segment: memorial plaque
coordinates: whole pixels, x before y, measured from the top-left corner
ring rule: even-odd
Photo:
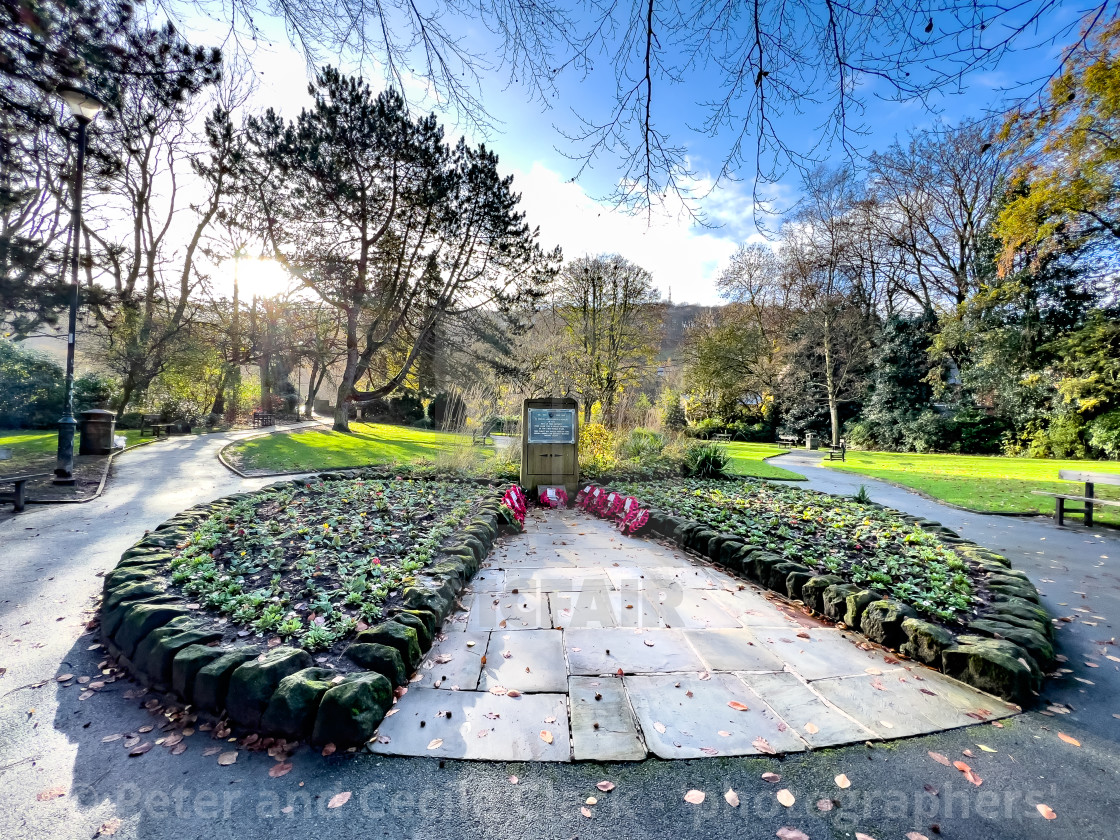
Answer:
[[[529,408],[528,413],[528,444],[576,444],[576,411],[572,409],[555,409]]]

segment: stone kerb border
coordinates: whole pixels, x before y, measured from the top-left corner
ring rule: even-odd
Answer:
[[[748,578],[862,634],[869,639],[986,692],[1024,706],[1036,697],[1044,674],[1054,664],[1053,621],[1040,603],[1038,592],[1024,572],[1012,569],[1007,559],[964,538],[939,523],[903,513],[876,503],[868,503],[938,536],[978,572],[991,599],[961,635],[918,616],[913,607],[870,589],[863,589],[834,575],[822,574],[733,535],[714,531],[706,523],[673,516],[663,511],[650,510],[649,521],[640,532],[673,540],[676,544],[704,556],[733,573]]]
[[[441,550],[441,561],[422,570],[414,585],[403,589],[403,605],[393,608],[387,620],[359,633],[342,655],[363,670],[345,675],[317,666],[309,652],[292,646],[266,647],[252,644],[217,644],[222,638],[186,606],[184,598],[172,591],[166,573],[172,550],[203,520],[257,493],[238,493],[185,510],[163,523],[123,553],[116,567],[105,575],[100,615],[101,635],[112,655],[141,683],[159,691],[172,691],[187,705],[220,716],[224,714],[236,725],[266,736],[309,740],[316,745],[331,743],[342,749],[367,743],[393,703],[396,690],[408,683],[456,600],[506,526],[501,510],[501,490],[496,490],[480,504],[476,514]],[[361,472],[324,472],[314,477],[274,483],[263,490],[307,485],[314,481],[361,477]]]

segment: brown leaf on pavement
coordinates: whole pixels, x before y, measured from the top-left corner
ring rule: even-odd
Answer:
[[[752,741],[752,745],[761,752],[767,754],[776,754],[776,750],[770,745],[766,739],[759,736]]]
[[[959,771],[963,773],[971,772],[971,767],[967,763],[960,761],[954,761],[953,766]]]
[[[36,796],[37,801],[43,802],[52,800],[66,795],[67,791],[65,787],[53,787],[39,792]]]
[[[922,834],[918,832],[909,832],[904,836],[909,840],[930,840],[927,836]]]
[[[786,807],[792,807],[796,800],[793,794],[787,789],[782,789],[776,794],[778,802]]]
[[[604,780],[596,784],[597,789],[603,792],[609,792],[615,788],[615,784],[609,781]]]
[[[517,776],[513,775],[514,776],[510,776],[508,780],[511,784],[515,785],[519,783],[519,780]]]
[[[656,731],[662,734],[666,733],[666,728],[664,724],[655,721],[653,725]]]
[[[780,781],[782,777],[778,774],[771,772],[766,772],[761,775],[762,780],[772,783],[776,783]]]
[[[724,795],[725,801],[732,807],[738,808],[740,804],[740,800],[738,795],[734,789],[729,789]]]
[[[851,782],[845,774],[840,774],[835,777],[834,781],[839,788],[844,789],[850,788]]]
[[[95,836],[111,836],[115,835],[122,825],[122,821],[118,818],[113,817],[107,820],[100,826]]]
[[[129,754],[130,757],[137,757],[146,753],[151,749],[153,745],[152,742],[146,742],[135,746],[130,749]]]
[[[552,744],[554,740],[553,734],[546,730],[540,730],[539,736],[544,742],[548,744]]]
[[[1076,739],[1062,732],[1058,732],[1058,736],[1061,740],[1074,746],[1080,747],[1081,743]]]
[[[743,703],[738,701],[733,700],[726,703],[729,707],[737,711],[746,711],[750,708]]]
[[[336,809],[346,804],[350,799],[352,795],[350,791],[339,793],[332,797],[327,804],[327,809]]]
[[[780,840],[810,840],[806,834],[798,829],[789,826],[779,828],[775,835]]]
[[[584,806],[580,808],[580,812],[583,817],[590,819],[592,818],[592,813],[589,808]]]
[[[810,722],[806,723],[804,729],[809,734],[816,734],[819,732],[819,728],[814,723]]]
[[[281,777],[289,773],[293,769],[293,765],[289,762],[283,762],[277,764],[270,768],[268,775],[272,778],[276,778]]]
[[[929,751],[928,754],[933,760],[945,766],[951,766],[950,760],[945,756],[937,752]]]
[[[324,747],[320,754],[324,757],[328,757],[336,752],[336,745],[332,743],[327,743]]]
[[[855,832],[855,836],[856,840],[875,840],[875,838],[869,835],[859,832]]]
[[[427,750],[433,750],[437,749],[443,745],[443,739],[437,738],[431,740],[427,746]]]
[[[691,789],[685,794],[684,799],[687,802],[698,805],[703,803],[705,799],[705,793],[699,790]]]
[[[238,752],[234,751],[229,751],[220,754],[217,761],[220,766],[230,766],[237,762]]]
[[[1057,818],[1057,814],[1047,805],[1043,804],[1037,804],[1036,809],[1045,820],[1053,820]]]
[[[825,812],[831,811],[834,806],[831,799],[821,799],[816,802],[816,807],[818,811]]]

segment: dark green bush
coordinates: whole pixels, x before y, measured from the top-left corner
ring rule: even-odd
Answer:
[[[721,446],[711,443],[703,443],[690,446],[685,454],[685,468],[689,477],[700,478],[726,478],[730,460],[726,451]]]
[[[6,340],[0,340],[0,428],[43,428],[56,425],[62,414],[64,403],[64,374],[60,365],[46,357]]]

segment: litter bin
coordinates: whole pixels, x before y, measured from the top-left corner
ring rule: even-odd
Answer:
[[[810,432],[806,432],[806,450],[817,450],[818,446],[815,437],[814,433]]]
[[[115,428],[115,413],[102,409],[94,409],[81,412],[79,455],[101,455],[108,454],[112,451]]]

